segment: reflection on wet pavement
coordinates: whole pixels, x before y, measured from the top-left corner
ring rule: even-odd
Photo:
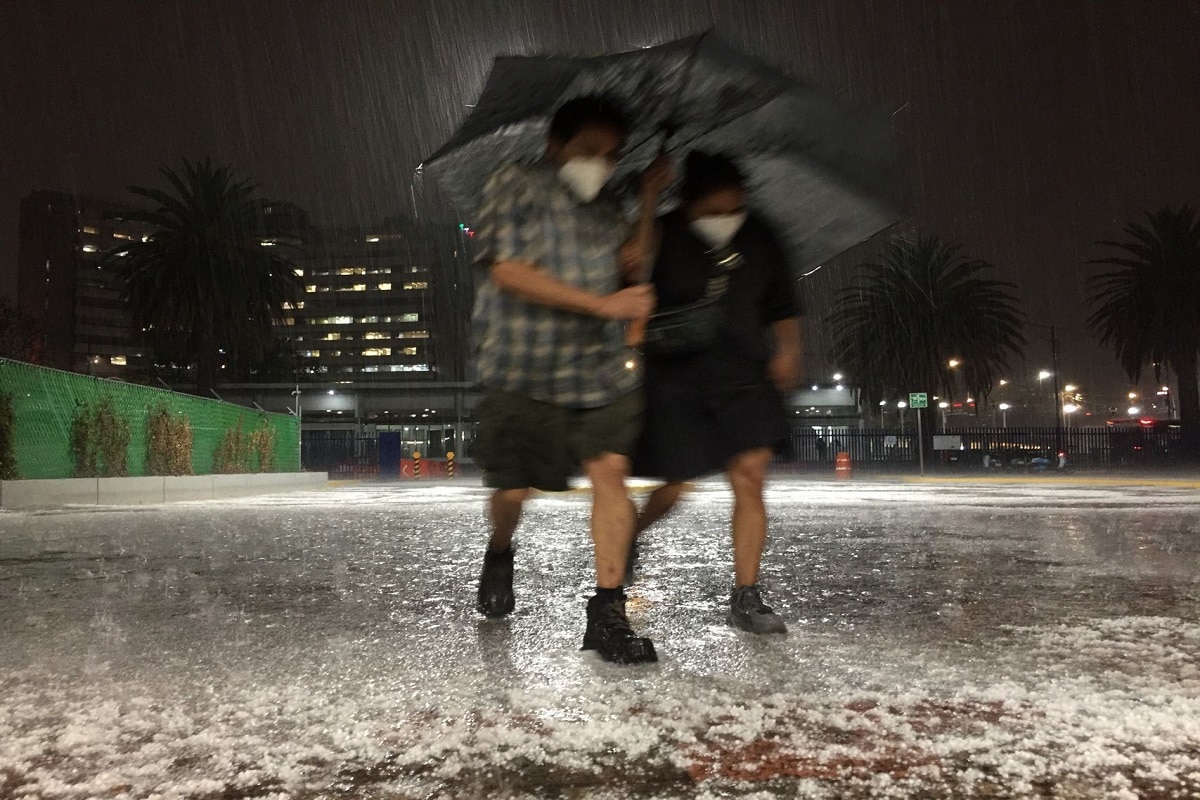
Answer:
[[[763,574],[768,599],[790,622],[787,638],[755,639],[723,625],[732,567],[727,529],[731,498],[719,483],[704,483],[645,540],[630,619],[657,642],[659,665],[622,670],[578,651],[591,576],[586,493],[540,497],[530,506],[518,537],[516,614],[501,622],[477,617],[472,596],[484,539],[481,486],[466,484],[353,486],[332,493],[123,510],[0,513],[0,796],[174,796],[561,797],[939,796],[1186,797],[1200,793],[1200,580],[1200,501],[1182,489],[809,483],[787,478],[770,488],[772,531]]]

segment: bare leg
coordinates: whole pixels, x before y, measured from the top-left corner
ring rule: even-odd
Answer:
[[[513,490],[495,490],[490,498],[489,513],[492,530],[488,548],[492,552],[501,553],[509,549],[521,516],[523,505],[529,494],[529,489],[517,489]]]
[[[684,491],[684,484],[680,482],[669,482],[652,491],[646,503],[641,510],[637,518],[636,532],[639,534],[667,515],[677,503]]]
[[[756,584],[767,533],[767,519],[763,493],[766,471],[772,454],[770,448],[759,448],[737,454],[731,459],[727,468],[727,474],[734,496],[732,527],[736,586],[750,586]]]
[[[614,589],[622,586],[626,559],[632,541],[635,518],[633,505],[629,497],[625,481],[630,469],[629,458],[613,453],[604,453],[594,458],[583,461],[583,468],[593,487],[593,500],[591,526],[594,548],[598,588]]]

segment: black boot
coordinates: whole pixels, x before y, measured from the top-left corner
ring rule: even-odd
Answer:
[[[511,545],[504,553],[485,552],[484,563],[479,581],[477,605],[479,612],[490,618],[499,618],[511,613],[515,605],[513,589],[513,549]]]
[[[657,661],[657,656],[651,639],[637,636],[626,617],[624,593],[620,592],[615,598],[596,595],[589,600],[587,608],[587,625],[583,641],[583,650],[596,650],[604,660],[621,664],[652,663]]]

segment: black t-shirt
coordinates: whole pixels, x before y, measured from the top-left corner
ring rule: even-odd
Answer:
[[[742,264],[730,273],[724,301],[726,305],[726,340],[742,355],[756,361],[767,361],[771,352],[770,326],[773,322],[802,314],[802,308],[786,258],[776,236],[767,225],[751,215],[730,244],[742,257]],[[704,296],[708,279],[713,274],[714,264],[708,245],[693,232],[682,212],[676,211],[661,217],[661,243],[651,279],[657,293],[659,311],[699,301]]]

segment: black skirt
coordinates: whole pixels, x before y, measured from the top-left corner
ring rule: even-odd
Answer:
[[[732,348],[719,348],[684,358],[665,360],[645,359],[645,424],[633,460],[633,475],[679,481],[724,471],[733,455],[765,446],[779,452],[789,441],[790,429],[783,398],[766,377],[766,363],[748,359]]]

